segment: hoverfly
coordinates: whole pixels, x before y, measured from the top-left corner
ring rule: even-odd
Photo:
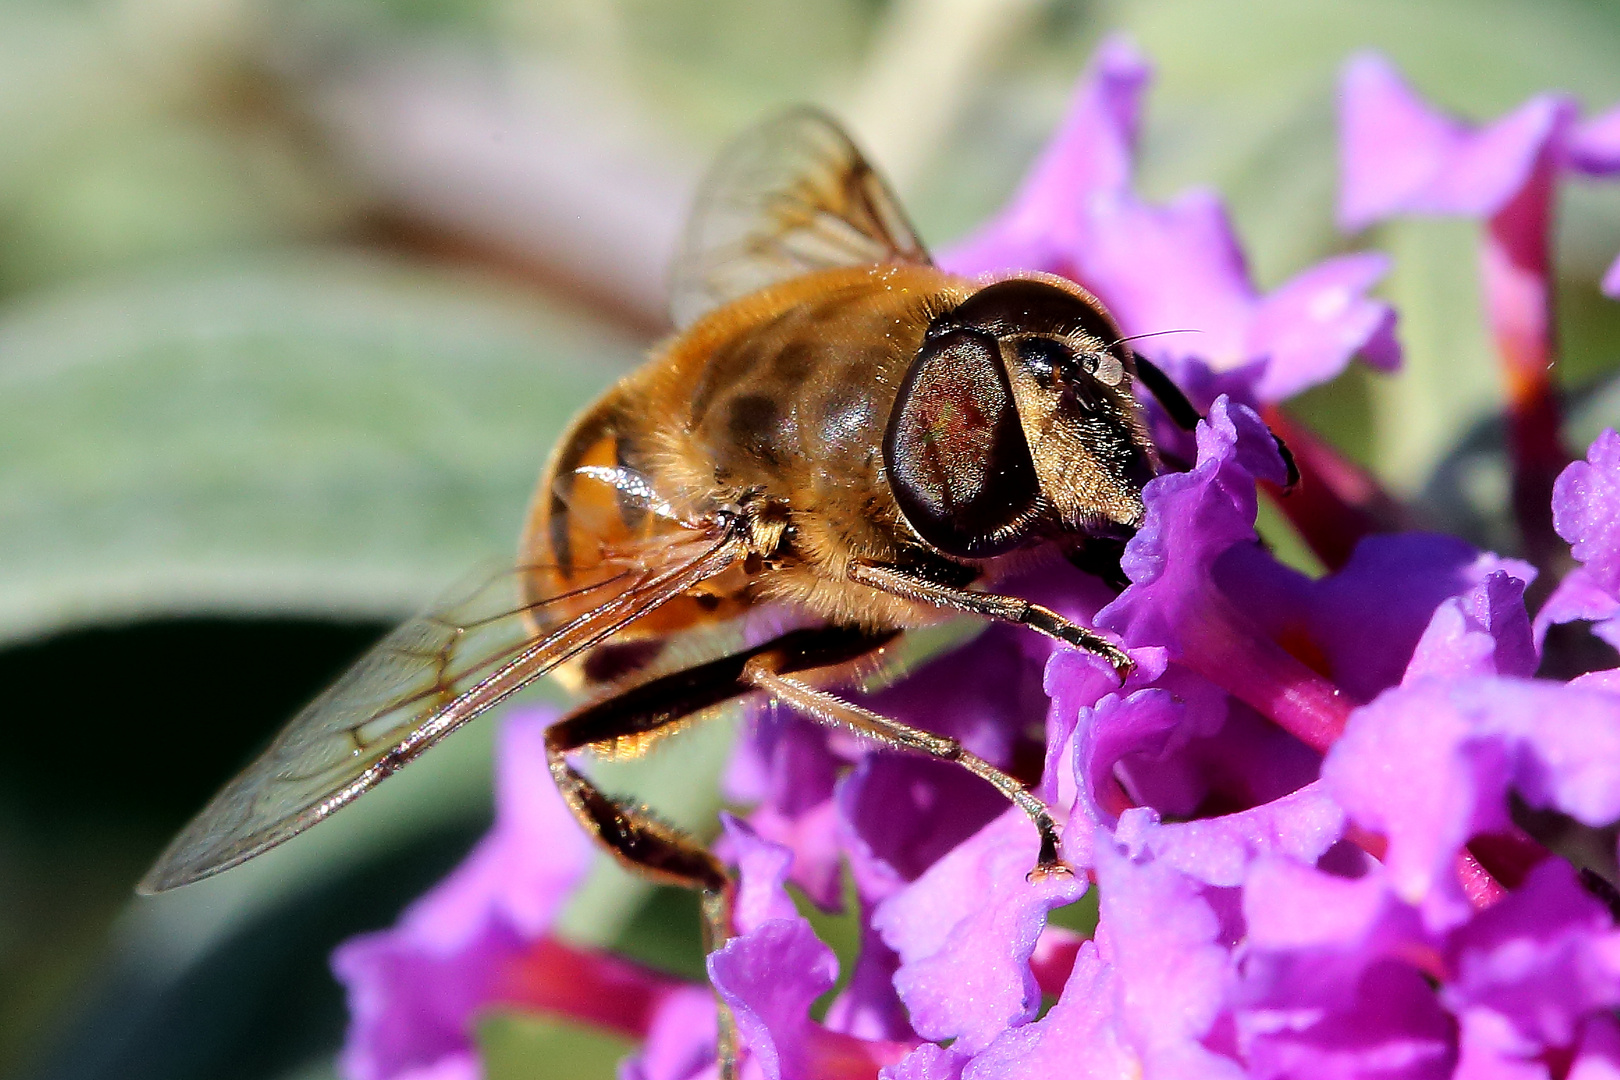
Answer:
[[[221,872],[295,836],[388,777],[446,734],[550,671],[592,696],[548,730],[551,773],[580,823],[625,864],[655,879],[701,890],[712,946],[728,933],[726,869],[699,843],[600,792],[569,760],[576,750],[632,755],[698,712],[758,692],[817,722],[847,727],[884,744],[955,762],[985,779],[1028,813],[1041,837],[1038,873],[1063,872],[1053,816],[1020,782],[949,739],[903,725],[839,697],[836,687],[904,632],[965,613],[1023,625],[1106,659],[1123,677],[1132,661],[1097,633],[1030,602],[987,590],[1033,550],[1075,551],[1096,538],[1127,536],[1143,515],[1142,487],[1160,468],[1132,387],[1139,379],[1185,427],[1197,414],[1168,380],[1130,350],[1103,305],[1069,280],[1035,273],[977,282],[936,269],[886,184],[831,118],[803,108],[756,127],[726,151],[706,181],[672,275],[675,334],[572,424],[553,453],[529,515],[516,573],[429,611],[393,632],[307,708],[180,833],[139,886],[160,892]],[[794,613],[793,629],[694,666],[675,666],[670,643],[768,607]]]

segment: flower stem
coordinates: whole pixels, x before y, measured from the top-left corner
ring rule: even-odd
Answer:
[[[1565,548],[1552,526],[1551,492],[1557,475],[1570,460],[1560,437],[1560,408],[1552,374],[1556,348],[1552,290],[1549,278],[1551,220],[1555,163],[1545,150],[1524,187],[1488,221],[1481,247],[1481,270],[1488,317],[1502,367],[1513,478],[1512,507],[1526,557],[1542,570],[1541,585],[1549,589],[1555,577],[1550,571]]]
[[[1254,629],[1210,584],[1195,621],[1198,631],[1188,635],[1183,662],[1218,686],[1249,705],[1312,748],[1324,752],[1341,736],[1354,704],[1334,683],[1319,675],[1272,640]]]

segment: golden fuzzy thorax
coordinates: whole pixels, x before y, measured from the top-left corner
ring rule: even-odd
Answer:
[[[884,435],[896,398],[933,320],[974,294],[976,283],[922,265],[885,265],[832,270],[793,279],[720,308],[659,347],[646,365],[624,379],[575,422],[552,457],[530,515],[523,546],[526,564],[562,570],[535,570],[530,596],[554,595],[587,572],[602,542],[655,539],[659,531],[679,529],[674,521],[583,490],[574,475],[581,465],[635,470],[682,517],[699,518],[723,509],[741,510],[748,524],[751,555],[739,572],[714,580],[702,603],[676,602],[635,630],[640,637],[736,614],[749,605],[779,600],[827,622],[898,629],[940,621],[942,610],[848,581],[851,561],[941,570],[962,580],[993,581],[1005,559],[977,562],[948,559],[920,540],[897,504],[885,474]],[[1042,479],[1044,511],[1063,528],[1083,528],[1099,522],[1133,523],[1140,510],[1140,493],[1115,484],[1074,426],[1059,423],[1028,376],[1009,363],[1019,416]],[[1113,407],[1131,440],[1145,442],[1125,371]]]

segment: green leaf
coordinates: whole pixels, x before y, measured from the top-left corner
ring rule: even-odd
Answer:
[[[319,255],[158,274],[45,296],[0,311],[0,575],[0,641],[81,623],[202,612],[285,612],[392,618],[415,608],[482,558],[511,552],[544,459],[570,415],[639,358],[636,345],[537,299],[383,262]]]
[[[616,1075],[617,1062],[634,1049],[634,1043],[623,1037],[551,1019],[515,1013],[499,1013],[487,1019],[479,1027],[478,1040],[484,1075],[489,1080],[607,1080]]]
[[[1398,220],[1379,231],[1396,264],[1384,291],[1401,316],[1399,331],[1404,349],[1404,364],[1400,373],[1373,381],[1373,458],[1382,476],[1401,492],[1411,493],[1419,487],[1434,465],[1472,425],[1500,408],[1502,392],[1498,367],[1487,332],[1475,264],[1479,226],[1466,220]]]

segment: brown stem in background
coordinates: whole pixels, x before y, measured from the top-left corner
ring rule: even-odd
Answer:
[[[1552,526],[1551,499],[1554,480],[1570,459],[1562,444],[1560,408],[1551,370],[1557,355],[1549,258],[1555,168],[1551,156],[1544,151],[1530,178],[1516,196],[1489,219],[1482,242],[1481,267],[1487,314],[1503,370],[1512,478],[1512,508],[1525,556],[1542,572],[1534,588],[1538,598],[1550,591],[1567,548]]]

